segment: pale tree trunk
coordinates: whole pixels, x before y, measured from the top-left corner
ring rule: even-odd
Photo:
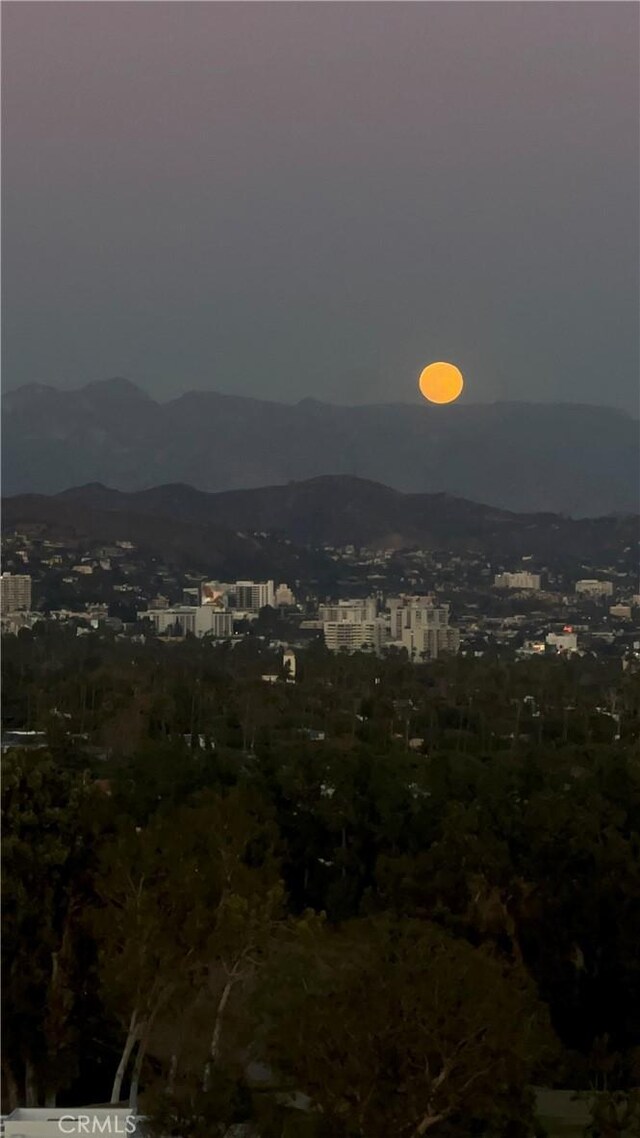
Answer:
[[[174,989],[172,984],[158,998],[152,1010],[140,1028],[138,1033],[140,1039],[132,1074],[129,1097],[129,1108],[133,1113],[137,1110],[139,1083],[144,1060],[146,1055],[153,1025],[161,1008],[170,997]]]
[[[121,1092],[123,1079],[138,1035],[138,1027],[137,1023],[138,1017],[137,1009],[133,1009],[126,1041],[115,1076],[112,1089],[110,1103],[114,1104],[120,1101]]]
[[[411,1138],[420,1138],[435,1126],[449,1118],[453,1112],[453,1107],[446,1108],[435,1114],[430,1106],[426,1113],[419,1122],[411,1134]],[[463,1104],[465,1094],[473,1083],[489,1073],[489,1069],[485,1068],[474,1072],[458,1090],[458,1098]],[[447,1080],[453,1069],[453,1063],[446,1063],[433,1082],[432,1087],[433,1094]],[[484,1029],[481,1030],[462,1042],[456,1049],[457,1054],[474,1039],[483,1034]]]
[[[416,1127],[410,1138],[420,1138],[436,1125],[445,1120],[450,1112],[444,1112],[437,1114],[428,1114],[423,1117]]]
[[[151,1028],[152,1018],[151,1016],[146,1024],[140,1040],[136,1057],[132,1073],[129,1096],[129,1109],[133,1114],[137,1111],[140,1076],[147,1050]]]
[[[235,976],[232,974],[227,980],[218,1004],[211,1041],[209,1054],[209,1058],[205,1066],[202,1087],[204,1094],[209,1090],[211,1073],[213,1067],[217,1059],[219,1050],[224,1012],[229,999],[234,982]]]
[[[27,1059],[25,1065],[25,1103],[26,1107],[38,1107],[38,1092],[35,1071],[31,1060]]]

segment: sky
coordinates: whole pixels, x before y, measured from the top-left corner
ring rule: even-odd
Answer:
[[[465,401],[521,400],[602,403],[638,414],[639,334],[639,7],[633,3],[9,3],[3,3],[3,375],[6,388],[34,382],[69,388],[112,376],[125,376],[162,400],[196,387],[291,402],[308,397],[343,403],[413,401],[420,368],[434,360],[451,360],[465,373]]]

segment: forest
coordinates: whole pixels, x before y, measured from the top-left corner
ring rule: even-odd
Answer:
[[[549,657],[515,661],[457,656],[412,666],[401,653],[332,655],[317,643],[297,653],[295,683],[282,667],[282,655],[257,638],[221,645],[188,639],[174,644],[87,634],[44,623],[3,642],[4,729],[41,731],[41,746],[3,749],[3,1111],[21,1105],[128,1103],[147,1117],[153,1135],[216,1138],[242,1133],[267,1138],[536,1138],[546,1131],[536,1117],[534,1087],[593,1092],[591,1138],[638,1135],[640,1126],[640,677],[611,659]]]

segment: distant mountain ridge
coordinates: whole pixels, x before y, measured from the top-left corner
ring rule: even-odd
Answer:
[[[339,406],[306,399],[294,405],[210,392],[190,392],[161,404],[126,379],[108,379],[69,392],[38,384],[12,390],[3,395],[3,493],[50,493],[97,481],[127,492],[179,482],[210,492],[266,487],[328,475],[354,476],[409,493],[446,493],[518,512],[549,511],[583,517],[638,511],[639,431],[637,421],[620,411],[586,405],[501,403],[442,406],[404,404]]]
[[[73,533],[107,541],[120,537],[206,567],[245,563],[256,572],[297,569],[300,576],[304,549],[349,545],[391,549],[423,549],[476,552],[495,562],[531,556],[543,563],[561,556],[601,565],[615,562],[623,550],[638,547],[638,518],[634,516],[573,519],[553,514],[517,514],[446,495],[406,494],[373,482],[347,476],[331,476],[253,490],[210,494],[179,483],[126,494],[97,483],[70,489],[54,496],[29,495],[3,499],[3,527],[40,526],[49,533]]]

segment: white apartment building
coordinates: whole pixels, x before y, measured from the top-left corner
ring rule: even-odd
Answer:
[[[404,596],[388,599],[390,640],[407,649],[410,659],[418,662],[423,659],[435,659],[443,652],[458,652],[460,643],[459,629],[449,627],[449,606],[445,604],[437,605],[431,595]]]
[[[234,607],[241,611],[257,613],[266,606],[275,607],[275,594],[274,581],[270,580],[265,582],[243,581],[237,581],[232,588],[235,602]]]
[[[584,579],[576,582],[575,589],[575,594],[593,597],[610,597],[613,593],[613,582],[606,580],[604,581],[592,579]]]
[[[420,626],[413,628],[407,628],[403,629],[401,640],[402,646],[406,648],[411,661],[418,662],[428,659],[436,659],[444,652],[458,653],[460,645],[460,633],[458,629],[449,626],[439,627]]]
[[[539,590],[541,579],[539,574],[535,574],[524,571],[517,572],[506,572],[494,575],[494,587],[501,588],[523,590]]]
[[[371,597],[363,600],[340,600],[334,604],[323,604],[319,606],[319,618],[322,623],[333,623],[342,621],[357,622],[373,622],[377,616],[377,604],[376,599]]]
[[[352,601],[319,607],[326,645],[331,651],[347,650],[351,652],[367,647],[379,653],[386,645],[393,644],[407,649],[410,659],[419,662],[424,659],[435,659],[443,652],[457,652],[460,644],[459,630],[449,626],[449,606],[435,604],[432,596],[403,596],[390,599],[387,604],[388,615],[377,618],[375,598],[360,603]]]
[[[233,613],[207,604],[198,606],[177,606],[160,610],[149,610],[138,613],[138,619],[150,619],[153,623],[157,635],[172,634],[182,636],[190,634],[200,638],[206,635],[219,639],[230,639],[233,634]]]
[[[388,622],[380,617],[370,621],[359,621],[343,619],[323,622],[323,626],[325,643],[328,649],[336,652],[342,649],[352,652],[368,648],[378,652],[382,649],[388,640]]]
[[[447,605],[436,606],[433,596],[429,595],[417,596],[403,596],[387,599],[387,608],[389,613],[390,635],[392,640],[401,640],[403,630],[427,627],[436,628],[447,627],[449,618],[449,609]]]
[[[0,599],[2,615],[19,611],[30,611],[32,602],[32,579],[30,575],[18,575],[3,571],[0,581]]]

